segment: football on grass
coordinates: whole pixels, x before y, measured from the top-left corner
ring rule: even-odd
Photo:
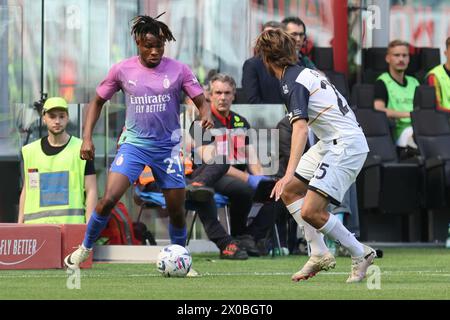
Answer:
[[[179,245],[172,244],[162,248],[158,256],[157,261],[157,267],[158,271],[162,273],[163,276],[168,277],[185,277],[189,271],[192,265],[192,257],[187,249]]]

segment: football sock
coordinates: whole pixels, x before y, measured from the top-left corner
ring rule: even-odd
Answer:
[[[104,216],[98,215],[94,210],[88,223],[87,228],[85,235],[84,241],[83,242],[83,246],[88,249],[92,248],[94,243],[97,239],[102,231],[106,226],[109,220],[110,216],[111,215]]]
[[[324,238],[324,239],[327,246],[330,252],[334,255],[338,254],[337,253],[337,249],[336,242],[333,240],[327,237]],[[339,219],[341,223],[343,223],[344,215],[346,213],[340,212],[338,213],[334,213],[335,217]]]
[[[322,233],[317,230],[305,221],[303,219],[301,216],[301,208],[303,204],[303,198],[294,202],[287,206],[286,206],[288,210],[291,214],[298,225],[304,227],[304,233],[305,239],[310,247],[311,252],[309,253],[312,255],[322,256],[329,251],[324,241],[324,237]]]
[[[355,237],[351,232],[347,230],[340,220],[332,214],[329,214],[329,218],[323,227],[318,230],[331,239],[337,241],[344,247],[349,250],[352,257],[358,257],[363,256],[364,252],[363,246]]]
[[[182,228],[178,228],[169,223],[169,233],[170,239],[172,244],[177,244],[184,247],[186,243],[187,237],[187,230],[186,226]]]

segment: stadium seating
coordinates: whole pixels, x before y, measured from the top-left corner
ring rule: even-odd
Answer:
[[[416,89],[414,100],[414,109],[411,115],[412,123],[414,131],[414,136],[424,163],[424,167],[426,171],[424,183],[423,198],[424,207],[428,209],[439,208],[445,206],[446,202],[445,195],[445,188],[450,189],[450,126],[447,119],[447,115],[436,110],[436,101],[434,88],[429,86],[423,85]]]
[[[440,53],[439,48],[416,48],[410,47],[410,61],[407,69],[406,74],[416,77],[421,83],[424,83],[427,72],[440,63]],[[362,58],[362,82],[365,83],[373,84],[381,73],[388,71],[388,66],[385,60],[387,49],[386,47],[376,47],[372,48],[363,49]]]
[[[411,48],[410,51],[410,61],[407,69],[406,70],[406,74],[416,77],[421,68],[421,62],[420,49],[418,48]],[[420,78],[416,78],[419,80],[420,82]]]
[[[371,84],[357,84],[353,86],[352,91],[351,103],[353,109],[369,109],[374,108],[374,86]]]
[[[387,49],[386,47],[375,47],[371,48],[363,49],[362,54],[362,82],[365,83],[373,84],[376,80],[379,75],[388,70],[388,66],[385,60]]]
[[[417,71],[413,74],[421,83],[425,83],[425,76],[431,69],[440,64],[440,48],[420,48],[418,60],[419,62],[419,67]]]
[[[314,47],[312,53],[314,63],[317,69],[324,71],[330,71],[334,70],[333,49],[334,48],[328,47]]]
[[[367,139],[370,150],[367,160],[357,180],[358,195],[360,209],[377,209],[382,212],[387,213],[399,213],[408,214],[419,208],[419,186],[420,180],[419,167],[417,163],[407,163],[399,162],[394,142],[391,136],[388,120],[385,113],[377,111],[373,108],[373,86],[369,85],[355,85],[353,89],[353,105],[357,106],[355,112],[358,121],[362,127]]]
[[[313,50],[313,56],[314,62],[318,70],[323,71],[330,81],[343,96],[348,100],[350,96],[350,92],[347,79],[344,73],[336,72],[334,69],[333,48],[329,47],[315,47]]]
[[[339,72],[331,71],[324,71],[324,72],[329,80],[336,88],[348,102],[350,97],[350,92],[347,79],[345,75],[345,74]]]

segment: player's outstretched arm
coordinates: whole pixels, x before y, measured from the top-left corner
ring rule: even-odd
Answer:
[[[88,107],[86,118],[84,122],[83,138],[83,142],[80,151],[80,157],[85,160],[93,160],[95,153],[95,148],[92,140],[92,136],[93,130],[98,119],[101,113],[102,108],[106,100],[97,95],[90,103]]]
[[[282,194],[286,185],[290,183],[290,182],[294,176],[295,171],[302,155],[306,144],[308,133],[308,128],[306,120],[300,119],[292,123],[292,127],[293,129],[291,137],[291,147],[289,160],[287,168],[284,177],[277,182],[273,189],[271,193],[271,197],[275,196],[275,200],[278,201]]]
[[[202,127],[208,129],[212,128],[214,125],[211,115],[211,112],[210,107],[205,98],[204,94],[201,94],[191,99],[199,110]]]

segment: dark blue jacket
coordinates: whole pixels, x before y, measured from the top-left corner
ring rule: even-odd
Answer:
[[[262,59],[258,55],[244,61],[243,70],[242,87],[247,99],[247,102],[251,104],[279,104],[283,103],[281,92],[279,86],[279,80],[275,77],[269,74],[263,63]]]
[[[280,104],[284,103],[279,86],[279,80],[275,77],[269,74],[261,58],[257,56],[247,59],[244,63],[243,67],[242,86],[248,104]],[[298,65],[310,68],[315,69],[315,66],[307,57],[299,56]]]

